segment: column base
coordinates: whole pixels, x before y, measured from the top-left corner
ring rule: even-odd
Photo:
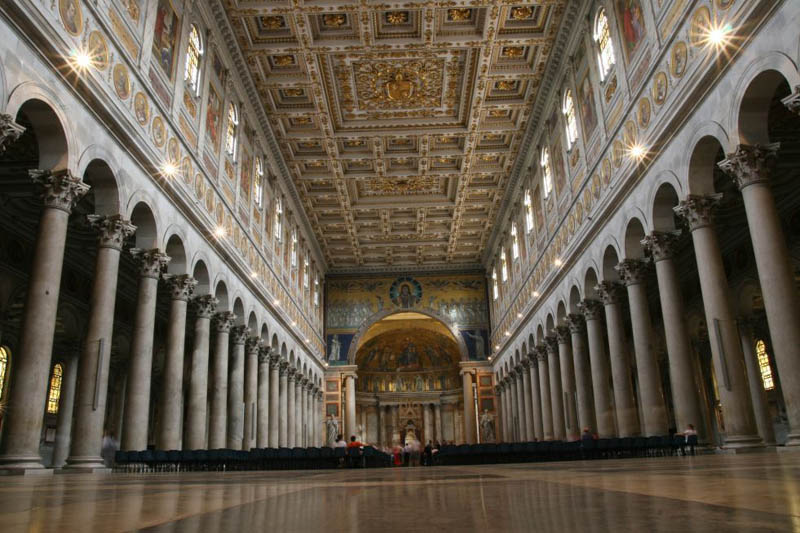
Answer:
[[[0,458],[0,469],[7,474],[15,474],[17,473],[25,475],[34,473],[37,471],[48,471],[52,474],[52,470],[45,468],[41,461],[41,457],[38,455],[25,456],[5,455]]]
[[[800,446],[796,445],[790,445],[779,445],[774,446],[775,450],[780,453],[796,453],[800,452]]]
[[[105,467],[79,466],[67,466],[67,467],[56,469],[55,473],[60,475],[65,474],[112,474],[112,468]]]
[[[766,449],[766,446],[760,436],[756,435],[737,435],[725,438],[722,450],[734,450],[734,453],[744,453],[750,451],[760,451]]]
[[[39,476],[44,477],[53,475],[54,471],[53,469],[45,468],[5,468],[0,467],[0,476],[23,476],[30,477]]]
[[[107,470],[112,470],[106,466],[102,457],[96,456],[74,456],[67,458],[67,464],[61,469],[65,472],[87,472],[91,473],[96,471]]]
[[[784,446],[789,447],[800,448],[800,433],[788,433],[787,440]]]

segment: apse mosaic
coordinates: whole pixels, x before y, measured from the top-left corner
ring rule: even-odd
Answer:
[[[421,311],[441,320],[448,326],[457,329],[467,348],[471,360],[485,359],[489,353],[488,312],[485,281],[482,273],[451,275],[425,275],[386,277],[333,278],[327,280],[326,320],[327,361],[334,364],[346,364],[351,341],[359,329],[380,313],[387,314],[393,311]]]

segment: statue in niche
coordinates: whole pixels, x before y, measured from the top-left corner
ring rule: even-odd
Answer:
[[[329,361],[338,361],[340,357],[341,347],[341,342],[338,337],[338,335],[334,334],[331,339],[331,349],[329,357]]]
[[[332,415],[328,415],[328,419],[326,421],[327,443],[328,447],[333,447],[334,444],[339,433],[339,425],[337,420]]]
[[[395,392],[401,392],[402,388],[402,380],[400,374],[398,373],[395,379]]]
[[[416,391],[421,393],[424,389],[424,382],[422,376],[418,375],[417,375],[415,379]]]
[[[476,359],[485,359],[485,340],[481,331],[476,329],[476,334],[471,333],[470,331],[463,331],[464,335],[474,340],[475,349],[474,351]]]
[[[486,409],[484,409],[479,421],[481,436],[481,442],[486,443],[494,442],[495,435],[494,422],[494,416]]]

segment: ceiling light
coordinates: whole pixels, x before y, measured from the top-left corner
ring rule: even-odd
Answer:
[[[723,25],[713,26],[707,30],[706,40],[705,38],[707,44],[716,48],[720,48],[727,45],[729,41],[729,35],[732,30],[731,26],[728,24]]]
[[[75,69],[80,71],[84,71],[93,66],[94,62],[92,56],[85,51],[80,49],[78,50],[74,50],[70,55],[70,62]]]
[[[495,350],[499,350],[500,349],[500,345],[496,345],[495,348]]]
[[[533,294],[534,297],[537,298],[541,295],[540,294],[538,291],[534,291]]]
[[[510,332],[508,330],[506,331],[505,332],[505,336],[510,336]]]
[[[251,278],[256,278],[258,276],[257,272],[253,271],[252,273],[251,271]]]
[[[224,227],[222,226],[217,226],[214,231],[214,236],[218,238],[222,238],[226,236],[226,231]]]
[[[523,315],[521,313],[517,313],[517,317],[520,318],[522,318]]]
[[[173,163],[168,161],[163,164],[161,168],[161,173],[165,176],[171,178],[176,176],[178,172],[178,166]]]
[[[559,258],[555,258],[553,262],[553,264],[557,267],[559,267],[563,265],[563,263],[561,259]]]
[[[294,328],[296,326],[296,322],[294,321],[293,320],[291,324]]]
[[[280,301],[277,299],[276,298],[273,302],[273,305],[279,306],[280,305]]]

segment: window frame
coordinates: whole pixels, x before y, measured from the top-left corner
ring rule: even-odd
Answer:
[[[60,402],[63,385],[63,366],[60,362],[53,365],[50,376],[48,388],[46,408],[48,414],[57,415],[60,407]]]
[[[227,117],[226,142],[225,148],[226,150],[226,154],[234,161],[236,161],[236,154],[238,146],[239,128],[240,121],[238,107],[233,101],[229,102]]]
[[[533,210],[532,197],[530,188],[526,188],[524,195],[524,199],[523,203],[524,205],[525,211],[526,233],[531,233],[534,228],[534,223]]]
[[[507,257],[505,249],[503,248],[500,255],[500,259],[501,279],[504,284],[508,281],[508,270]]]
[[[596,14],[592,38],[597,47],[597,58],[601,82],[605,82],[609,78],[613,68],[616,63],[616,52],[611,34],[610,23],[605,8],[601,7]],[[601,22],[605,22],[602,28],[601,27]],[[601,29],[604,30],[601,35]]]
[[[255,178],[253,184],[253,190],[256,208],[263,209],[264,185],[264,180],[263,157],[257,157],[255,164],[256,168],[254,174]]]
[[[196,23],[191,23],[187,39],[187,47],[184,59],[185,60],[184,71],[184,82],[188,82],[188,85],[195,97],[199,96],[200,92],[202,69],[202,62],[204,55],[203,37]],[[193,50],[196,54],[195,63],[190,62],[190,58],[194,57]],[[192,36],[197,35],[197,42],[195,47]],[[193,76],[190,68],[193,63],[193,69]]]
[[[520,256],[520,252],[518,235],[516,222],[512,222],[510,231],[512,240],[512,261],[518,260]]]
[[[542,177],[544,198],[548,199],[553,191],[552,170],[550,159],[549,148],[546,146],[542,148],[540,156],[540,165],[542,169]]]
[[[565,89],[562,105],[562,114],[564,117],[564,122],[567,145],[567,151],[570,151],[577,143],[579,136],[577,121],[575,102],[571,89]]]

